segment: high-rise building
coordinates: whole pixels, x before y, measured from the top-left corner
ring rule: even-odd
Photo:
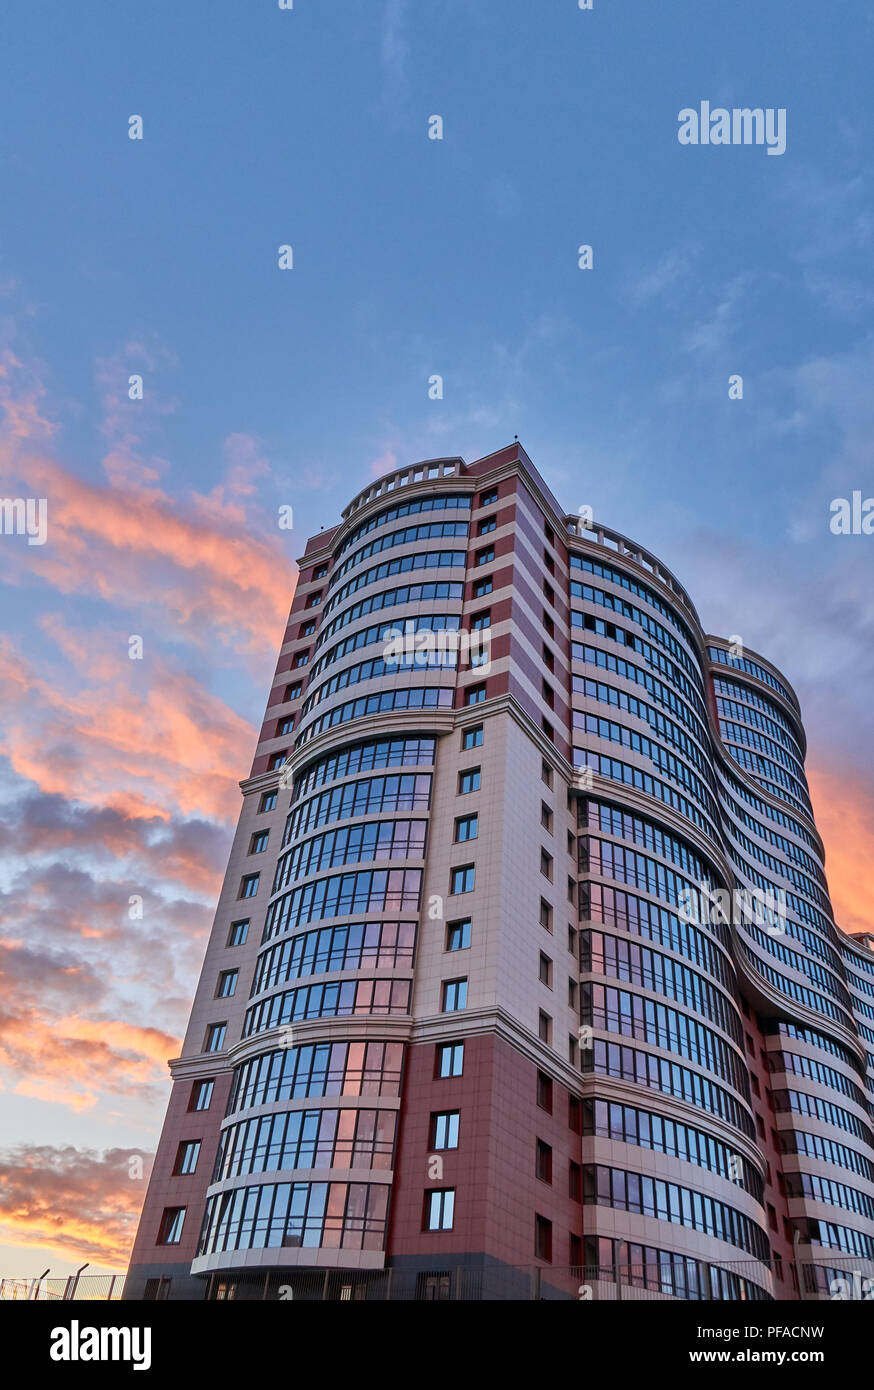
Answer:
[[[688,594],[660,560],[613,530],[561,508],[518,443],[470,465],[451,457],[404,468],[371,485],[307,544],[181,1056],[171,1063],[173,1089],[126,1284],[126,1297],[458,1298],[605,1295],[694,1298],[753,1299],[827,1296],[836,1278],[856,1290],[874,1273],[874,949],[836,929],[804,771],[805,739],[797,698],[780,670],[739,642],[706,635]]]

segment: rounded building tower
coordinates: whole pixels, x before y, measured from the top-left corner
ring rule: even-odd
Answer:
[[[397,471],[359,493],[336,526],[307,544],[182,1054],[171,1065],[173,1088],[126,1285],[126,1298],[470,1299],[592,1296],[657,1297],[730,1300],[829,1296],[835,1279],[874,1276],[874,953],[836,930],[803,769],[805,743],[796,696],[765,658],[704,632],[688,595],[659,560],[615,532],[565,515],[517,443],[473,464],[442,458]]]

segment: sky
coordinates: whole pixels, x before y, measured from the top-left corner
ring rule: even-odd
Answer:
[[[0,1274],[124,1269],[169,1091],[166,1059],[178,1052],[304,543],[375,476],[429,456],[481,457],[518,438],[569,513],[582,507],[660,556],[692,594],[705,627],[767,654],[798,691],[809,739],[808,770],[838,922],[850,932],[874,928],[868,873],[874,849],[874,536],[831,533],[831,502],[873,494],[874,324],[871,70],[874,9],[855,0],[675,1],[465,0],[244,0],[5,1],[0,30],[0,497],[47,499],[46,544],[0,533]],[[678,114],[701,105],[785,109],[787,147],[680,144]],[[143,399],[129,399],[130,377],[142,376]],[[291,246],[293,269],[279,269],[280,246]]]

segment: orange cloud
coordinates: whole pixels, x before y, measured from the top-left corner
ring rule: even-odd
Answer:
[[[122,1268],[127,1262],[144,1196],[152,1156],[134,1150],[114,1149],[101,1153],[69,1146],[23,1145],[0,1154],[0,1237],[21,1247],[45,1249],[47,1266],[55,1258],[81,1257],[95,1263]]]
[[[872,900],[870,877],[874,863],[874,789],[847,773],[818,767],[806,769],[818,826],[826,848],[826,872],[837,923],[845,932],[874,931],[874,906]]]

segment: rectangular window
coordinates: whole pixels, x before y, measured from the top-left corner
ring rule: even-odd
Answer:
[[[313,571],[312,578],[314,580],[318,580],[327,576],[328,570],[327,564],[320,566]]]
[[[284,700],[287,702],[299,698],[302,692],[302,685],[300,682],[288,685],[285,692]]]
[[[242,899],[254,898],[257,894],[260,877],[259,873],[245,875],[241,880],[239,896]]]
[[[432,1113],[430,1129],[429,1148],[433,1151],[457,1149],[459,1140],[459,1111]]]
[[[309,660],[309,651],[305,651],[295,656],[294,665],[297,669],[306,666]]]
[[[471,922],[469,918],[448,923],[446,931],[446,951],[452,952],[469,948],[471,939]]]
[[[180,1242],[186,1211],[184,1207],[165,1208],[162,1217],[157,1243],[161,1245],[176,1244]]]
[[[277,770],[282,768],[287,760],[288,754],[287,749],[273,754],[270,758],[268,766],[268,770]]]
[[[569,1094],[568,1111],[568,1123],[569,1127],[575,1134],[582,1134],[582,1103],[580,1098]]]
[[[474,597],[479,598],[483,597],[491,593],[493,589],[493,582],[491,577],[487,577],[475,582],[473,588],[473,593]]]
[[[494,504],[498,499],[498,491],[496,487],[480,494],[478,507],[483,507]]]
[[[541,1009],[538,1016],[538,1035],[541,1041],[547,1045],[551,1045],[552,1037],[552,1018]]]
[[[571,1160],[569,1164],[569,1196],[571,1200],[578,1202],[582,1202],[582,1169],[579,1164]]]
[[[572,925],[568,924],[568,951],[576,956],[577,938],[577,931]]]
[[[441,1007],[444,1012],[462,1011],[466,1008],[467,996],[467,978],[461,978],[443,982]]]
[[[464,1043],[455,1043],[453,1044],[439,1044],[436,1049],[436,1070],[435,1075],[439,1078],[457,1077],[463,1075]]]
[[[465,751],[482,745],[483,741],[483,726],[479,725],[468,728],[464,731],[462,737],[462,750]]]
[[[477,535],[481,536],[489,533],[496,529],[497,523],[495,515],[488,516],[490,517],[480,519],[477,524]]]
[[[322,598],[321,590],[311,594],[307,600],[307,608],[313,608],[320,606]]]
[[[316,625],[314,621],[310,621],[300,627],[298,634],[299,638],[310,636],[314,634]]]
[[[552,1160],[553,1152],[550,1145],[537,1138],[536,1143],[536,1151],[535,1172],[538,1179],[549,1184],[552,1184]]]
[[[453,1230],[455,1189],[449,1188],[425,1192],[425,1209],[424,1230],[433,1231]]]
[[[259,813],[263,813],[271,811],[276,807],[278,796],[278,791],[272,791],[263,793],[261,797],[258,809]]]
[[[482,630],[490,628],[491,623],[490,610],[483,610],[472,617],[471,626],[471,630]]]
[[[539,1070],[537,1076],[537,1105],[549,1113],[552,1113],[553,1105],[553,1088],[551,1078]]]
[[[486,697],[486,688],[485,684],[474,685],[467,687],[465,691],[465,705],[470,706],[485,701]]]
[[[207,1028],[205,1037],[204,1052],[214,1052],[221,1051],[224,1046],[226,1034],[226,1022],[210,1024]]]
[[[542,847],[540,857],[540,871],[545,877],[551,881],[553,876],[552,871],[552,857]]]
[[[235,947],[244,944],[247,938],[249,926],[249,919],[244,919],[232,923],[230,927],[227,943],[227,947]]]
[[[542,770],[541,774],[542,780],[547,787],[552,788],[553,774],[551,766],[546,760],[542,760]]]
[[[552,1255],[552,1222],[537,1213],[535,1219],[535,1257],[551,1263]]]
[[[269,830],[262,830],[252,835],[249,852],[251,854],[261,853],[266,851],[269,838]]]
[[[473,814],[468,816],[455,818],[455,843],[461,843],[478,838],[478,814]]]
[[[293,731],[295,720],[295,715],[289,715],[281,720],[277,726],[276,736],[285,736]]]
[[[209,1109],[215,1082],[211,1079],[195,1082],[192,1087],[192,1091],[188,1109],[192,1111],[203,1111]]]
[[[495,557],[494,546],[488,546],[477,551],[475,557],[475,562],[477,566],[481,566],[493,562]]]
[[[173,1175],[189,1175],[195,1172],[201,1146],[201,1140],[184,1141],[179,1144],[173,1170]]]
[[[215,998],[227,998],[231,997],[235,994],[239,973],[236,968],[220,972]]]
[[[546,802],[541,802],[541,826],[552,834],[553,820],[553,814]]]
[[[539,981],[551,989],[552,987],[552,962],[548,956],[541,952],[539,956]]]
[[[471,864],[456,868],[451,871],[450,886],[450,895],[464,894],[473,890],[475,881],[475,866]]]
[[[551,906],[545,899],[541,898],[540,901],[539,920],[542,927],[551,933],[552,929],[553,911]]]

